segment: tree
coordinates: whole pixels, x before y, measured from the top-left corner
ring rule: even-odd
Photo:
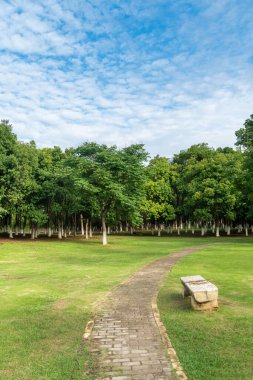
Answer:
[[[210,219],[210,213],[206,209],[204,210],[201,205],[198,205],[198,210],[195,210],[195,202],[198,198],[198,194],[196,192],[196,199],[193,198],[193,193],[195,192],[195,188],[198,184],[198,172],[197,168],[205,158],[207,161],[214,154],[214,150],[205,143],[192,145],[189,149],[181,151],[179,154],[174,156],[173,163],[176,173],[176,179],[174,183],[174,189],[176,200],[176,205],[177,225],[182,226],[184,220],[190,227],[191,222],[197,222],[201,224],[202,228],[202,235],[204,231],[204,226]]]
[[[54,226],[58,231],[58,238],[62,238],[68,228],[70,229],[70,224],[72,224],[74,229],[74,234],[76,231],[76,214],[79,209],[79,199],[75,190],[75,183],[72,169],[68,165],[68,157],[58,146],[53,148],[44,148],[39,151],[39,161],[38,180],[41,190],[38,202],[44,209],[48,217],[48,235],[51,236]]]
[[[216,236],[219,236],[220,223],[222,219],[229,223],[235,219],[235,208],[237,197],[237,192],[235,184],[235,178],[240,169],[240,162],[238,158],[239,152],[234,151],[225,153],[219,150],[215,151],[213,150],[211,155],[209,155],[197,162],[193,161],[186,166],[184,176],[185,186],[184,207],[185,213],[195,221],[200,223],[202,227],[202,235],[206,224],[212,222],[216,225]]]
[[[243,148],[248,152],[249,152],[253,153],[253,114],[252,114],[249,119],[246,120],[244,124],[244,127],[235,132],[236,138],[237,136],[236,146],[242,147]]]
[[[175,175],[173,166],[171,165],[166,157],[161,157],[157,156],[151,160],[146,168],[146,176],[147,178],[145,184],[146,195],[146,199],[143,208],[143,213],[146,220],[154,224],[158,223],[159,234],[160,236],[160,224],[169,222],[175,218],[175,213],[174,204],[175,198],[172,187],[173,180]]]
[[[246,236],[247,234],[248,223],[253,220],[253,115],[251,115],[250,118],[245,121],[243,129],[242,127],[235,133],[237,138],[236,145],[240,147],[244,151],[243,156],[243,166],[242,164],[243,173],[240,177],[240,179],[238,182],[238,189],[240,192],[240,196],[238,206],[238,214],[241,222],[245,224]]]
[[[2,216],[5,215],[5,222],[8,227],[9,235],[12,239],[12,231],[13,215],[15,211],[15,207],[17,203],[19,195],[19,190],[17,187],[18,165],[17,159],[15,155],[18,143],[16,135],[12,131],[12,125],[6,120],[2,120],[0,124],[0,195],[1,203],[0,208]]]
[[[103,245],[107,245],[107,237],[106,224],[109,213],[115,210],[130,213],[138,210],[139,204],[142,197],[144,177],[143,168],[143,161],[146,159],[147,155],[142,145],[132,145],[126,148],[119,150],[116,146],[108,147],[105,145],[101,145],[94,143],[85,143],[76,149],[75,154],[76,160],[72,163],[76,168],[76,180],[88,198],[92,199],[92,203],[97,205],[102,226],[103,238]]]

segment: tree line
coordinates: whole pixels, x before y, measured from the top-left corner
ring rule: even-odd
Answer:
[[[253,115],[245,121],[243,127],[236,132],[236,149],[229,147],[213,149],[205,143],[194,145],[171,158],[157,156],[148,161],[149,156],[142,144],[134,144],[119,150],[115,145],[110,147],[92,142],[85,142],[78,147],[63,150],[59,147],[49,148],[38,148],[34,141],[27,143],[18,140],[9,121],[2,120],[0,124],[0,213],[1,231],[9,236],[30,234],[33,240],[42,232],[50,237],[56,234],[60,238],[81,234],[87,238],[91,237],[94,230],[102,233],[103,244],[107,244],[107,234],[110,230],[120,232],[129,230],[133,233],[134,229],[148,230],[161,235],[162,231],[180,234],[182,230],[193,233],[197,230],[203,235],[209,231],[219,237],[221,228],[230,236],[231,230],[247,234],[252,227],[253,213]]]

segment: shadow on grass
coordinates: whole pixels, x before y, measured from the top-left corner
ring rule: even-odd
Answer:
[[[167,304],[167,307],[174,310],[174,311],[183,312],[187,312],[192,309],[191,308],[190,297],[188,297],[184,299],[180,293],[176,292],[171,292],[173,293],[166,293],[160,298],[160,302],[164,304]]]

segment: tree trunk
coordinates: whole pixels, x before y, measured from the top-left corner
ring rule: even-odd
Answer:
[[[229,224],[227,227],[227,235],[230,236],[231,230],[231,228]]]
[[[216,228],[216,237],[220,237],[219,230],[219,225],[217,225]]]
[[[107,237],[106,224],[104,215],[101,216],[102,228],[102,243],[103,245],[107,245]]]
[[[58,224],[58,239],[62,239],[62,227],[60,221]]]
[[[92,222],[90,222],[89,229],[89,236],[91,239],[93,235]]]
[[[75,212],[74,217],[74,236],[76,236],[76,234],[77,230],[76,232],[77,227],[76,214]]]
[[[161,235],[161,231],[162,230],[158,229],[158,237],[162,236]]]
[[[205,234],[205,229],[202,225],[201,230],[201,236],[204,236]]]
[[[23,221],[22,228],[22,236],[25,237],[26,233],[26,216]]]
[[[9,236],[9,238],[13,239],[11,238],[13,238],[12,223],[12,216],[11,216],[7,219],[9,219],[9,223],[7,228]]]
[[[13,237],[13,233],[11,224],[8,229],[9,237],[10,238],[12,239]]]
[[[84,225],[83,216],[81,213],[80,217],[81,229],[81,235],[84,236]]]
[[[248,226],[245,226],[245,236],[248,237]]]
[[[89,226],[89,221],[87,218],[86,223],[85,234],[87,241],[89,238],[88,230]]]
[[[48,237],[52,237],[52,229],[50,225],[48,228],[48,234],[47,232]]]

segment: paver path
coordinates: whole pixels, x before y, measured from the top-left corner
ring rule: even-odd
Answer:
[[[134,379],[145,380],[154,379],[158,380],[167,379],[174,379],[171,366],[155,320],[152,308],[152,299],[157,293],[162,280],[164,276],[179,259],[193,252],[207,247],[203,245],[182,250],[167,257],[158,260],[146,266],[127,281],[123,283],[114,290],[112,292],[103,313],[96,317],[93,330],[90,339],[90,348],[95,360],[97,373],[94,377],[98,379],[123,380]]]

